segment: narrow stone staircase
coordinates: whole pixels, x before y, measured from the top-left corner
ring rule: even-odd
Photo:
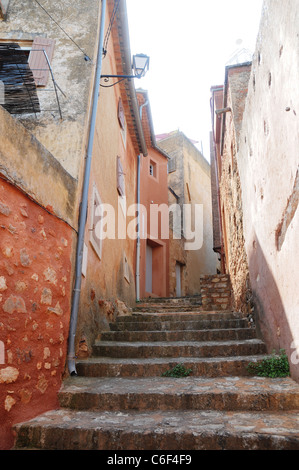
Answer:
[[[289,378],[273,379],[248,376],[247,365],[266,356],[265,344],[256,337],[255,330],[241,314],[226,310],[214,310],[204,311],[200,296],[181,299],[151,299],[138,305],[131,316],[119,317],[94,345],[93,357],[77,362],[77,369],[79,376],[66,379],[59,393],[60,409],[48,412],[28,422],[16,425],[15,449],[28,448],[54,450],[80,449],[89,450],[255,450],[299,449],[299,385]],[[166,377],[161,375],[178,364],[192,370],[191,375],[183,378]]]

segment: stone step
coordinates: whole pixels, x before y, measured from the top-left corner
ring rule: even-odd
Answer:
[[[217,329],[248,328],[248,320],[244,318],[240,319],[228,319],[222,318],[224,319],[207,320],[209,319],[200,319],[196,321],[168,321],[170,320],[160,321],[159,319],[146,321],[122,321],[120,320],[114,323],[110,323],[110,330],[113,331],[176,331],[180,330],[193,331],[207,329]]]
[[[135,313],[131,315],[120,316],[116,318],[116,323],[124,323],[141,322],[141,323],[157,321],[163,322],[170,321],[182,322],[193,321],[211,321],[218,320],[239,319],[243,319],[245,318],[242,313],[230,311],[225,311],[221,312],[217,311],[187,312],[183,313],[179,312],[161,312],[153,313],[149,312]]]
[[[299,385],[289,378],[277,379],[232,377],[212,379],[195,377],[175,378],[160,377],[135,379],[131,378],[89,378],[75,377],[65,381],[59,393],[60,407],[82,410],[121,411],[126,410],[151,411],[158,410],[162,411],[173,410],[208,410],[212,408],[221,411],[286,411],[299,409]]]
[[[183,342],[158,342],[150,343],[142,342],[128,343],[105,341],[97,340],[93,347],[93,354],[97,356],[125,358],[137,358],[141,357],[145,358],[152,357],[212,357],[223,356],[225,357],[237,355],[253,355],[266,353],[265,343],[257,339],[249,339],[251,340],[229,341]]]
[[[76,365],[78,376],[93,377],[153,377],[160,376],[164,373],[178,364],[182,364],[187,368],[192,370],[192,376],[208,377],[245,376],[249,376],[247,368],[250,362],[257,362],[269,356],[266,355],[251,355],[247,356],[225,357],[199,358],[200,357],[185,358],[180,357],[174,358],[105,358],[95,357],[78,360]]]
[[[132,308],[137,309],[150,307],[149,308],[157,307],[162,309],[170,307],[179,308],[186,308],[184,307],[190,308],[194,307],[201,306],[202,302],[200,297],[198,299],[192,302],[180,301],[175,301],[153,302],[141,302],[137,304]]]
[[[176,313],[183,312],[199,312],[203,311],[203,307],[200,305],[189,305],[191,306],[184,305],[178,306],[180,305],[172,305],[166,306],[158,305],[152,304],[154,305],[145,305],[144,307],[138,306],[140,307],[134,307],[131,311],[138,313],[138,312],[142,313],[146,313],[148,312],[152,313],[161,312],[161,313],[166,312],[178,312]]]
[[[277,412],[232,412],[208,410],[198,411],[161,411],[143,412],[129,411],[125,412],[91,411],[77,411],[65,409],[53,410],[27,422],[15,425],[14,428],[17,433],[15,448],[31,448],[49,450],[157,450],[230,450],[299,450],[299,417],[298,412],[289,411]]]
[[[143,299],[136,303],[136,307],[137,306],[144,304],[149,304],[156,303],[160,305],[161,304],[169,303],[170,304],[186,304],[199,303],[201,300],[201,294],[197,294],[197,295],[181,297],[166,297],[162,298],[158,297],[150,297]]]
[[[233,329],[196,330],[158,331],[119,331],[105,332],[101,334],[100,339],[102,341],[138,342],[143,342],[147,341],[151,342],[172,341],[206,341],[229,340],[233,340],[252,339],[256,337],[256,332],[254,328],[237,328]]]

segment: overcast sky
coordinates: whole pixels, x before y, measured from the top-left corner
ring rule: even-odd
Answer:
[[[155,133],[160,134],[178,129],[185,133],[188,138],[198,141],[200,148],[202,143],[205,157],[209,160],[209,134],[211,126],[210,105],[210,86],[223,84],[226,65],[232,55],[239,49],[245,48],[254,53],[262,8],[262,0],[209,0],[209,2],[202,0],[134,0],[127,0],[131,50],[132,54],[143,53],[150,56],[150,69],[146,77],[140,80],[135,79],[135,86],[148,90],[153,118]]]

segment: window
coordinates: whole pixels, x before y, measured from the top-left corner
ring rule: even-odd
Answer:
[[[125,181],[124,177],[125,173],[124,173],[122,164],[121,159],[120,157],[117,157],[117,189],[120,196],[124,197],[125,195]]]
[[[127,258],[126,253],[124,253],[123,262],[124,277],[126,281],[130,284],[130,275],[128,259]]]
[[[2,93],[1,94],[1,99],[3,107],[10,113],[12,114],[35,113],[40,112],[40,108],[33,74],[28,63],[28,55],[22,50],[18,44],[12,43],[0,43],[0,80]]]
[[[168,160],[168,173],[170,173],[176,171],[176,159],[177,158],[173,157],[172,158]]]
[[[157,177],[157,165],[154,161],[150,160],[149,169],[149,174],[155,178]]]
[[[95,184],[94,184],[93,188],[91,209],[92,211],[91,215],[90,234],[90,242],[100,260],[102,256],[102,242],[101,233],[102,229],[101,225],[102,221],[101,212],[101,200]]]
[[[122,138],[123,140],[124,146],[126,149],[126,140],[127,128],[126,124],[125,113],[123,105],[121,98],[119,98],[118,107],[118,120],[120,125]]]
[[[118,109],[118,117],[119,123],[122,129],[126,128],[125,127],[125,116],[124,109],[121,98],[119,98]]]
[[[32,40],[1,40],[0,47],[0,81],[1,103],[6,110],[12,114],[36,113],[40,112],[40,107],[36,87],[42,87],[46,85],[48,81],[50,70],[50,64],[53,57],[55,41],[54,40],[41,37],[37,37]]]

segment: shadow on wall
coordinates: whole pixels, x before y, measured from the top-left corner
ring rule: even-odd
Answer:
[[[257,335],[264,340],[267,346],[268,353],[272,353],[274,349],[278,352],[281,349],[285,349],[289,359],[291,374],[293,379],[299,382],[299,363],[294,344],[295,340],[299,338],[295,338],[291,330],[280,294],[277,285],[270,268],[266,260],[261,246],[255,233],[255,238],[252,251],[249,257],[249,271],[255,309],[255,315]]]

